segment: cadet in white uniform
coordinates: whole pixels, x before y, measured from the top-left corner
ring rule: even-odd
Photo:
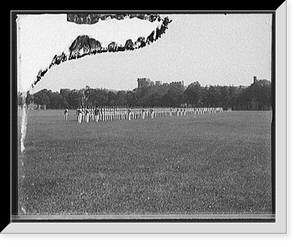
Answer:
[[[64,112],[64,120],[67,121],[68,119],[68,109],[65,109]]]
[[[128,108],[128,120],[131,121],[131,110],[132,109]]]
[[[150,112],[151,118],[154,118],[154,111],[151,107]]]
[[[77,119],[80,124],[82,121],[83,113],[81,108],[77,109]]]
[[[85,111],[85,115],[86,121],[88,124],[90,115],[89,109],[86,108]]]
[[[94,113],[95,115],[95,121],[98,122],[99,120],[100,115],[99,114],[100,112],[98,107],[97,106]]]

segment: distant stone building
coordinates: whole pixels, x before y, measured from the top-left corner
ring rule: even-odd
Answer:
[[[175,82],[171,82],[170,85],[179,86],[184,86],[184,81],[173,81]]]
[[[164,86],[168,85],[177,86],[184,86],[184,81],[176,81],[169,83],[171,84],[166,83],[162,83],[162,81],[151,81],[150,78],[139,78],[137,79],[138,83],[138,88],[140,88],[150,86],[159,86],[163,85]]]
[[[137,79],[138,83],[138,88],[150,86],[150,84],[151,80],[148,78],[139,78]]]
[[[257,81],[257,76],[253,76],[253,83],[256,83]]]

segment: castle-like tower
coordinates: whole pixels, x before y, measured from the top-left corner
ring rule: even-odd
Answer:
[[[137,79],[138,83],[138,88],[149,86],[151,85],[151,80],[148,78],[139,78]]]
[[[173,81],[175,82],[171,82],[170,85],[180,86],[184,86],[184,81]]]
[[[171,84],[163,83],[162,85],[162,81],[155,81],[155,82],[150,80],[150,78],[138,78],[137,80],[138,84],[138,88],[140,88],[150,86],[156,86],[165,85],[180,86],[184,86],[184,81],[176,81],[169,83]]]
[[[253,83],[256,83],[257,81],[257,76],[253,76]]]

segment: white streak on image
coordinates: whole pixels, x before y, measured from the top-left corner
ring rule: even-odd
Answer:
[[[21,122],[21,137],[20,141],[21,145],[21,152],[23,153],[25,150],[25,145],[24,143],[26,135],[27,127],[27,112],[25,100],[26,96],[25,92],[24,94],[23,92],[22,97],[24,102],[22,111]]]

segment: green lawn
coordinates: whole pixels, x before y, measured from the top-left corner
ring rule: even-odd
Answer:
[[[271,196],[271,112],[229,112],[180,117],[164,117],[144,120],[138,119],[132,121],[92,122],[79,124],[75,119],[75,113],[71,111],[69,122],[63,122],[63,111],[40,111],[28,111],[28,125],[25,143],[26,150],[24,154],[19,153],[19,206],[24,208],[27,214],[96,214],[100,215],[131,214],[139,215],[156,214],[198,214],[215,213],[219,214],[260,213],[272,213]]]

